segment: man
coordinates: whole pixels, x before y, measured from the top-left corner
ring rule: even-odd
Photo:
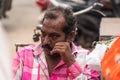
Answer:
[[[57,7],[47,10],[44,16],[42,22],[41,33],[41,44],[40,44],[37,46],[32,45],[24,48],[16,53],[16,57],[14,58],[13,65],[13,71],[14,75],[13,76],[15,80],[56,80],[71,80],[75,79],[77,80],[81,74],[81,73],[85,75],[88,79],[98,79],[99,75],[99,72],[89,69],[89,67],[87,64],[85,70],[81,69],[81,65],[79,65],[78,61],[75,60],[75,57],[76,59],[78,53],[77,51],[84,50],[80,47],[75,46],[73,43],[72,43],[74,39],[75,35],[76,21],[71,10],[72,9],[68,9],[59,7]]]

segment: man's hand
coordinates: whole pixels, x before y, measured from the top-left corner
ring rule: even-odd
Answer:
[[[71,47],[70,48],[70,43],[66,42],[59,42],[55,44],[54,48],[51,52],[51,54],[57,54],[55,53],[60,54],[61,58],[67,66],[71,66],[75,61],[74,56],[73,58]]]

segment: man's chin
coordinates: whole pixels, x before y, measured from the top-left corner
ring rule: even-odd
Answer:
[[[61,56],[57,53],[53,54],[50,54],[50,56],[56,58]]]

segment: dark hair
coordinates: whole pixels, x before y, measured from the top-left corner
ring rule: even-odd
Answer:
[[[91,47],[93,42],[96,41],[100,40],[99,39],[99,30],[100,26],[101,18],[95,17],[95,14],[93,17],[92,14],[83,14],[75,16],[78,18],[76,18],[77,20],[77,34],[74,41],[77,45],[80,45],[84,47],[85,48],[90,48]],[[84,45],[82,41],[81,43],[80,37],[81,38],[84,40],[85,44]],[[79,44],[80,43],[82,44]]]
[[[59,7],[55,7],[48,9],[44,16],[44,19],[43,17],[42,24],[45,18],[46,19],[55,19],[59,17],[59,14],[62,14],[65,19],[65,24],[64,25],[63,32],[67,35],[72,31],[74,30],[75,32],[76,25],[75,27],[76,20],[74,16],[73,17],[73,13],[72,9],[68,8],[64,8],[57,6]]]

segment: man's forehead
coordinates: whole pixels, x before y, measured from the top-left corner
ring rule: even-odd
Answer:
[[[44,26],[44,24],[41,28],[41,31],[48,32],[59,32],[57,31],[62,32],[62,28],[57,26]]]
[[[61,30],[57,30],[53,28],[49,28],[49,29],[44,27],[42,29],[41,27],[41,32],[49,35],[58,34],[60,34],[64,32]]]
[[[42,23],[43,27],[47,26],[51,26],[52,28],[52,26],[56,27],[54,26],[59,27],[60,27],[64,26],[65,22],[65,21],[64,17],[60,17],[56,19],[44,19],[43,24]]]

